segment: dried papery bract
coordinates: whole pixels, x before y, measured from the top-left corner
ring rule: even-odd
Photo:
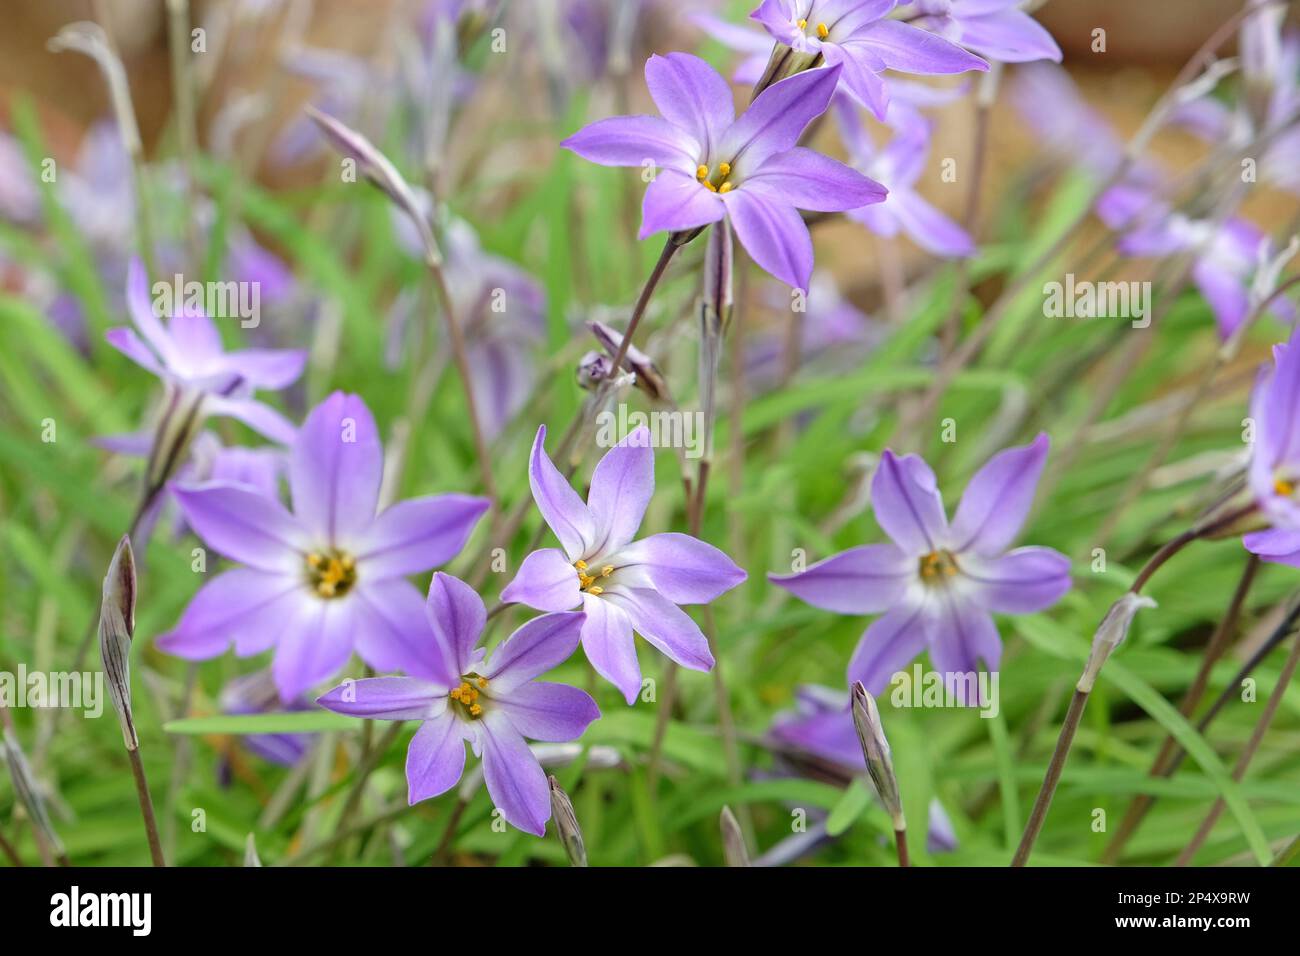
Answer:
[[[622,369],[633,374],[635,378],[635,386],[644,392],[653,400],[666,400],[668,396],[667,384],[662,374],[653,361],[648,355],[629,343],[622,362]],[[592,321],[587,324],[593,335],[610,356],[610,365],[617,355],[624,338],[624,334],[599,321]]]
[[[553,820],[555,824],[557,833],[571,865],[577,867],[587,867],[588,861],[583,836],[571,801],[554,776],[548,776]]]
[[[724,806],[720,815],[720,827],[725,859],[729,867],[749,867],[751,864],[742,829],[734,813],[729,806]]]
[[[1136,613],[1141,609],[1156,607],[1156,602],[1151,598],[1127,591],[1108,611],[1099,625],[1094,637],[1088,660],[1076,686],[1082,693],[1090,693],[1101,668],[1112,653],[1125,639]]]
[[[63,866],[68,864],[65,849],[53,826],[44,798],[36,782],[35,777],[15,734],[8,713],[4,711],[6,719],[1,748],[8,768],[17,802],[21,804],[36,830],[38,845],[47,866],[58,860]]]
[[[900,867],[909,865],[906,838],[906,820],[893,767],[891,750],[884,732],[876,702],[861,681],[855,681],[851,690],[851,712],[868,772],[881,803],[890,815],[895,837]]]
[[[136,569],[129,537],[124,535],[120,540],[103,582],[99,629],[100,651],[109,692],[121,726],[125,746],[132,751],[138,749],[139,741],[133,718],[129,666],[130,649],[135,627]]]

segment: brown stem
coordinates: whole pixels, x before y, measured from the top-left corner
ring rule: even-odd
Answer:
[[[130,748],[128,754],[149,846],[153,866],[158,867],[166,866],[152,802],[139,749]]]
[[[898,860],[899,867],[904,868],[910,867],[910,858],[908,848],[907,838],[905,829],[894,829],[896,851]]]
[[[628,326],[612,363],[613,375],[617,376],[625,360],[635,332],[647,308],[649,302],[669,263],[679,247],[674,236],[670,236],[663,249],[635,304]]]
[[[1012,862],[1013,867],[1025,866],[1044,823],[1086,705],[1090,693],[1075,688],[1057,743],[1042,785],[1035,801],[1021,841]]]
[[[469,802],[462,797],[458,797],[457,801],[449,817],[438,846],[430,860],[430,866],[443,866],[447,863],[459,823],[467,808]]]

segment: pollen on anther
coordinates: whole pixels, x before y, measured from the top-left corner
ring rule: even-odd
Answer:
[[[717,190],[721,195],[730,191],[734,188],[732,183],[728,182],[724,182]]]
[[[729,175],[732,168],[730,164],[726,162],[722,162],[719,166],[719,171],[722,176],[725,177]]]
[[[817,26],[817,33],[819,38],[826,39],[829,34],[829,29],[825,23],[819,23]]]
[[[587,589],[587,593],[596,596],[598,596],[603,593],[603,589],[599,586],[592,586]]]
[[[807,25],[807,19],[799,19],[798,22],[798,26],[800,30],[806,29]]]
[[[699,165],[696,171],[697,180],[706,180],[709,176],[709,167],[705,165]]]

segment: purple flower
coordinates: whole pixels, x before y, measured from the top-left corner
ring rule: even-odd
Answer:
[[[795,710],[777,714],[768,733],[777,741],[797,748],[846,770],[850,776],[861,773],[864,768],[863,750],[851,715],[849,697],[846,692],[819,685],[801,685],[795,692]]]
[[[880,182],[890,191],[884,203],[848,212],[848,217],[860,222],[877,235],[892,238],[902,231],[918,245],[934,255],[948,257],[965,257],[975,254],[975,244],[963,228],[924,199],[913,187],[923,171],[929,149],[931,129],[930,122],[920,118],[898,130],[885,149],[877,150],[862,123],[856,107],[847,102],[836,114],[853,165],[872,178]]]
[[[913,23],[991,59],[1009,63],[1018,63],[1042,60],[1062,61],[1062,53],[1049,32],[1020,8],[1021,0],[914,0],[913,5],[920,15]]]
[[[702,60],[684,53],[650,57],[645,70],[647,85],[663,117],[623,116],[596,121],[560,144],[594,163],[613,166],[656,165],[656,174],[645,192],[641,238],[660,231],[685,232],[727,219],[755,262],[789,285],[805,290],[813,267],[812,239],[798,209],[836,213],[883,200],[886,190],[843,164],[796,144],[806,126],[827,108],[839,70],[812,71],[782,80],[761,93],[739,118],[735,118],[731,93],[725,80]]]
[[[530,460],[530,485],[538,508],[564,549],[541,549],[527,556],[501,597],[503,601],[523,603],[543,611],[563,611],[582,605],[586,615],[580,638],[593,668],[622,691],[630,705],[640,689],[641,674],[634,642],[634,631],[678,664],[694,670],[709,670],[714,662],[707,640],[696,624],[678,605],[708,602],[744,581],[747,575],[723,553],[707,543],[681,533],[661,533],[633,541],[654,490],[653,454],[646,427],[636,429],[608,452],[596,466],[585,505],[548,457],[544,448],[545,426],[537,433]]]
[[[765,0],[750,16],[763,25],[777,42],[790,47],[795,53],[820,58],[831,67],[843,67],[839,77],[846,90],[883,121],[888,107],[888,92],[881,73],[888,69],[909,73],[929,75],[962,73],[971,70],[987,71],[988,65],[984,60],[941,37],[896,19],[887,19],[898,0]]]
[[[105,332],[108,343],[183,395],[199,398],[199,414],[226,416],[240,420],[265,436],[282,444],[291,441],[296,430],[281,414],[251,397],[256,388],[280,389],[296,381],[305,365],[306,353],[301,350],[248,349],[226,352],[219,333],[211,318],[182,307],[165,323],[153,310],[144,269],[138,260],[131,260],[126,291],[128,312],[134,327],[116,327]]]
[[[1274,346],[1274,367],[1262,371],[1252,394],[1250,414],[1256,428],[1248,476],[1251,492],[1273,527],[1248,534],[1244,538],[1245,547],[1265,560],[1300,567],[1300,502],[1296,494],[1300,481],[1300,390],[1300,330],[1296,330],[1287,343]]]
[[[487,620],[483,600],[464,582],[440,572],[434,576],[428,595],[426,630],[420,641],[428,647],[428,665],[418,677],[385,677],[348,681],[318,699],[318,703],[335,712],[373,719],[421,721],[408,750],[406,769],[410,804],[447,792],[461,777],[465,762],[465,741],[482,760],[486,785],[495,804],[513,826],[542,837],[550,812],[549,790],[544,772],[524,739],[558,742],[576,740],[600,714],[594,700],[580,689],[534,679],[567,659],[576,648],[584,618],[582,613],[549,614],[530,620],[512,634],[485,661],[485,650],[477,646]]]
[[[174,630],[158,639],[160,648],[187,659],[207,659],[221,654],[233,641],[238,656],[251,656],[274,648],[273,675],[282,699],[289,702],[340,670],[355,649],[372,668],[421,674],[437,666],[437,652],[425,638],[419,591],[405,578],[445,562],[459,552],[488,503],[484,499],[456,494],[428,496],[400,502],[376,514],[384,457],[373,417],[359,397],[336,392],[311,412],[290,449],[289,478],[294,513],[287,511],[274,496],[239,482],[217,481],[172,488],[189,524],[210,547],[244,566],[221,572],[195,595]]]
[[[1050,444],[1042,433],[1032,444],[999,452],[973,476],[950,524],[932,471],[918,455],[898,457],[886,449],[872,483],[872,498],[877,521],[894,543],[860,546],[826,559],[799,573],[768,577],[812,605],[845,614],[885,613],[866,630],[848,666],[848,682],[861,681],[871,693],[883,692],[892,675],[929,647],[933,666],[956,693],[956,675],[976,672],[981,659],[989,670],[997,670],[1002,645],[990,612],[1020,614],[1042,610],[1054,604],[1070,587],[1069,559],[1051,548],[1027,547],[1006,551],[1025,520]]]
[[[244,715],[270,713],[301,712],[311,708],[299,699],[286,706],[282,704],[269,671],[259,670],[229,681],[219,694],[222,713],[233,715]],[[303,733],[280,733],[276,734],[251,734],[243,737],[243,743],[250,751],[265,760],[287,767],[295,766],[306,753],[315,735]]]

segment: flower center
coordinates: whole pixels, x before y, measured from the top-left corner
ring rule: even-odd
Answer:
[[[959,570],[955,557],[951,552],[945,549],[932,552],[921,557],[918,566],[920,575],[924,583],[934,585],[943,583],[944,579],[955,576]]]
[[[737,187],[728,179],[732,170],[731,163],[723,162],[718,164],[716,174],[708,165],[701,164],[696,171],[696,179],[706,188],[712,192],[724,194]]]
[[[817,22],[815,30],[816,34],[819,39],[825,40],[829,34],[829,28],[825,22]],[[808,26],[808,19],[801,19],[797,21],[800,30],[806,31]]]
[[[598,574],[592,574],[586,561],[579,560],[574,563],[574,567],[578,574],[580,589],[583,592],[598,596],[603,593],[603,588],[596,582],[608,578],[616,569],[611,565],[602,566]]]
[[[1285,479],[1279,478],[1275,480],[1274,487],[1275,493],[1283,497],[1291,497],[1295,491],[1295,487],[1294,483]]]
[[[331,550],[323,554],[315,552],[306,555],[307,575],[308,583],[321,598],[341,598],[350,591],[356,582],[356,570],[355,559],[345,551]]]
[[[479,718],[483,712],[483,705],[479,702],[480,696],[480,690],[487,688],[489,682],[487,678],[474,674],[462,675],[462,683],[450,691],[448,695],[454,709],[458,711],[465,719],[473,720]]]

